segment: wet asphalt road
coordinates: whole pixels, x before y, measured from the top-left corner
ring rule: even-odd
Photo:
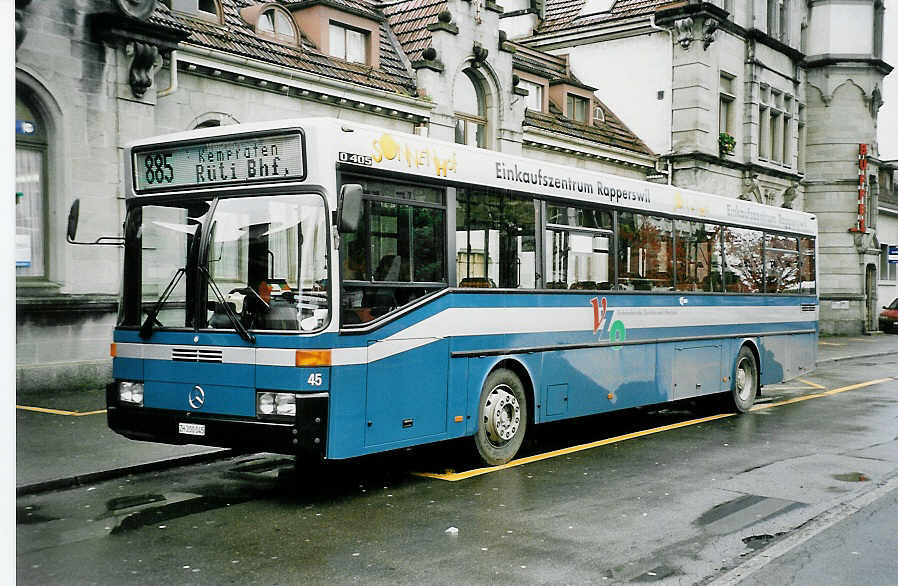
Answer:
[[[694,584],[708,582],[808,527],[807,522],[898,475],[898,363],[882,358],[841,362],[821,369],[803,380],[769,388],[763,400],[768,404],[889,377],[896,378],[856,389],[690,425],[549,458],[453,482],[413,474],[471,468],[463,441],[316,467],[301,466],[293,475],[291,462],[275,455],[254,455],[146,474],[17,499],[17,582],[21,584],[161,584],[430,583],[602,583],[645,582]],[[712,409],[706,402],[600,416],[538,428],[521,455],[534,455],[706,416]],[[898,567],[892,557],[865,550],[863,544],[896,525],[894,492],[805,543],[828,539],[828,549],[850,557],[857,565],[838,564],[864,584],[898,584]],[[816,548],[800,546],[748,577],[745,583],[823,584],[811,575]],[[791,554],[802,560],[798,568],[788,566]]]

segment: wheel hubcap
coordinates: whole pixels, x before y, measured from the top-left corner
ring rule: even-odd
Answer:
[[[487,434],[491,442],[497,445],[504,444],[514,437],[520,425],[520,405],[509,387],[505,385],[499,385],[490,392],[485,401],[483,413],[483,420]]]
[[[739,363],[736,370],[735,382],[737,393],[742,401],[747,401],[753,396],[755,379],[754,372],[754,366],[747,358],[743,358]]]

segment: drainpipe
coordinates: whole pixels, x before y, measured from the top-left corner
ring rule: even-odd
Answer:
[[[177,50],[172,50],[170,56],[170,84],[168,88],[157,92],[157,98],[168,96],[176,92],[178,88],[178,82],[177,67],[178,59]]]
[[[654,13],[651,13],[649,23],[651,29],[668,34],[670,41],[670,84],[668,89],[669,97],[672,107],[673,93],[672,95],[673,83],[673,44],[674,42],[672,32],[670,29],[656,25]],[[667,174],[667,184],[672,186],[672,164],[669,158],[666,160]],[[669,138],[668,153],[672,153],[672,142],[673,121],[671,116],[671,126],[669,134]]]

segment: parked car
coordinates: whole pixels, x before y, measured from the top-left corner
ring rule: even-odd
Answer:
[[[898,333],[898,297],[889,305],[884,307],[879,316],[879,329],[886,332],[890,331]]]

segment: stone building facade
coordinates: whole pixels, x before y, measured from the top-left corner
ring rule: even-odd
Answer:
[[[599,97],[624,118],[671,169],[673,184],[807,211],[819,216],[819,255],[821,312],[821,333],[858,333],[876,330],[877,284],[882,271],[881,246],[877,230],[880,163],[877,151],[877,115],[881,102],[882,78],[893,69],[882,60],[884,2],[880,0],[717,0],[713,2],[654,0],[548,0],[544,2],[518,0],[515,20],[529,24],[514,27],[516,42],[554,54],[566,54],[585,82],[597,87]],[[863,201],[858,201],[858,155],[867,148]],[[859,203],[863,204],[864,225],[859,222]]]
[[[82,246],[66,243],[66,216],[73,200],[80,199],[80,223],[76,241],[92,241],[100,236],[120,236],[123,217],[123,146],[134,139],[199,127],[295,117],[332,116],[533,157],[642,179],[655,173],[656,154],[582,80],[578,67],[566,58],[509,41],[502,29],[504,7],[488,0],[402,0],[382,3],[363,0],[59,0],[16,0],[16,246],[17,389],[20,393],[43,387],[74,387],[100,384],[110,376],[109,342],[116,319],[122,255],[118,246]]]

